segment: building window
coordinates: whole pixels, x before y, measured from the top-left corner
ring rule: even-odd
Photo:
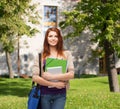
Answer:
[[[107,74],[106,66],[105,57],[101,58],[99,58],[99,73],[102,74]]]
[[[53,27],[57,27],[57,6],[49,6],[45,5],[44,8],[44,18],[43,16],[44,20],[43,18],[44,24],[44,34],[48,28]]]
[[[24,55],[24,61],[27,61],[28,59],[28,57],[25,53]]]

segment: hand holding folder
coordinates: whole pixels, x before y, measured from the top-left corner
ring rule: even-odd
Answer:
[[[56,72],[61,73],[66,73],[67,69],[67,60],[61,59],[51,58],[47,58],[46,61],[45,71],[49,71],[47,72],[51,71],[53,71],[54,74],[55,72],[58,73]],[[53,72],[49,72],[51,73]]]
[[[52,58],[47,58],[46,61],[45,71],[50,73],[54,75],[55,74],[60,74],[68,72],[67,71],[67,60],[60,59]],[[52,80],[50,81],[56,82],[59,80]],[[47,87],[51,88],[53,87],[49,86]]]

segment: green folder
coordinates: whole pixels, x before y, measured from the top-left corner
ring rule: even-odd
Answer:
[[[62,73],[66,73],[67,69],[67,60],[61,59],[51,58],[47,58],[46,60],[45,71],[47,71],[47,68],[50,67],[57,67],[62,66]]]

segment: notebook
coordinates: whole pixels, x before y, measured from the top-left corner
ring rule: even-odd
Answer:
[[[53,73],[58,72],[58,73],[66,73],[67,70],[67,60],[64,60],[64,59],[48,58],[46,59],[46,66],[45,66],[45,71],[48,71],[48,72],[50,71],[51,72],[53,71]],[[49,71],[48,70],[49,70]]]
[[[47,72],[54,74],[61,74],[62,72],[62,66],[58,66],[56,67],[47,67]]]
[[[56,67],[49,67],[47,68],[47,72],[48,72],[54,75],[55,74],[61,74],[62,72],[62,67],[60,66]],[[59,80],[50,80],[56,82]]]
[[[57,74],[66,73],[67,69],[67,60],[60,59],[52,58],[47,58],[46,60],[45,71],[46,71],[52,74]],[[58,82],[58,80],[52,80],[50,81]],[[48,88],[52,88],[52,86],[48,86]]]

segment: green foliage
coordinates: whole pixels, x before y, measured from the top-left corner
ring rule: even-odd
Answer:
[[[39,17],[40,19],[38,12],[34,9],[38,6],[35,4],[32,5],[30,4],[31,0],[1,0],[0,3],[0,42],[2,43],[2,47],[4,51],[10,52],[10,53],[14,51],[15,45],[15,43],[18,37],[22,37],[21,36],[26,34],[27,36],[31,36],[35,34],[35,33],[39,31],[37,29],[32,27],[29,25],[30,23],[33,24],[39,24]]]
[[[95,77],[93,78],[89,78],[75,79],[70,81],[70,90],[68,90],[67,95],[67,100],[66,104],[65,109],[119,109],[120,99],[120,93],[113,93],[109,92],[108,78],[106,77]],[[0,109],[27,109],[27,100],[28,94],[31,88],[31,79],[26,79],[18,78],[12,79],[4,78],[0,78],[0,101],[1,99],[0,105]],[[120,81],[120,76],[118,76],[119,78],[119,83]]]
[[[106,40],[111,43],[111,44],[113,48],[118,54],[118,56],[120,56],[120,52],[118,48],[120,47],[120,0],[107,0],[107,3],[104,3],[105,0],[82,0],[76,5],[75,5],[74,9],[68,12],[63,12],[64,17],[65,15],[65,20],[60,23],[60,27],[63,29],[69,26],[72,26],[73,28],[73,29],[72,33],[67,33],[72,35],[72,37],[79,36],[82,31],[87,28],[88,29],[90,29],[92,33],[93,33],[95,37],[92,40],[92,41],[99,42],[99,46],[104,48],[104,41]],[[101,2],[102,1],[104,2]]]

